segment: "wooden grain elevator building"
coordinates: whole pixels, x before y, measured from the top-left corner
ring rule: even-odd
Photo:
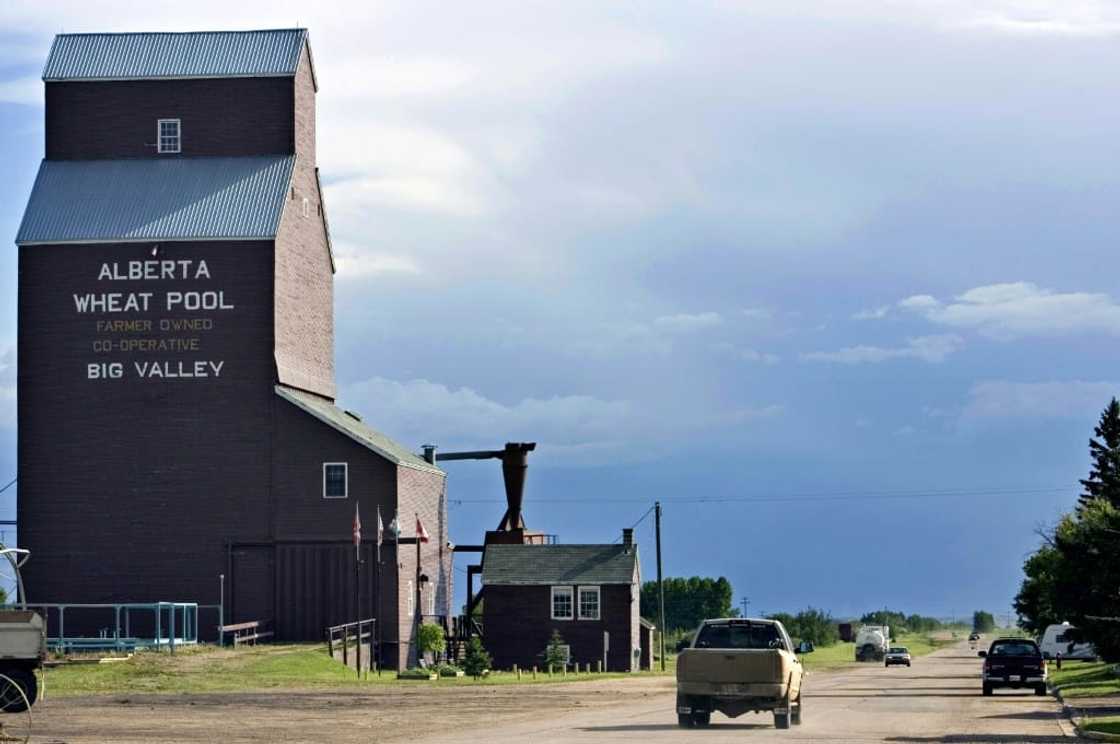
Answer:
[[[390,666],[410,664],[412,630],[418,618],[446,619],[452,601],[445,476],[441,470],[335,405],[333,286],[335,268],[316,158],[316,75],[307,30],[189,33],[66,34],[56,37],[45,67],[45,153],[18,234],[18,518],[20,543],[34,552],[24,577],[34,602],[219,601],[219,574],[226,574],[226,621],[270,620],[280,640],[321,640],[325,626],[375,615],[382,620]],[[398,512],[407,537],[417,514],[430,534],[417,571],[415,548],[385,546],[379,607],[374,607],[373,546],[367,540],[360,600],[356,600],[351,526],[357,504],[370,538],[379,508],[387,523]]]

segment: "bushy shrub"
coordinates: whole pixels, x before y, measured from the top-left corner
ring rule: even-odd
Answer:
[[[442,627],[436,624],[430,623],[425,623],[420,626],[418,633],[418,644],[421,651],[425,653],[442,654],[446,647],[446,641],[444,631]]]

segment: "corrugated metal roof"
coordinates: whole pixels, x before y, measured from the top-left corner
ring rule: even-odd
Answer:
[[[332,403],[318,396],[278,384],[274,389],[278,395],[288,401],[393,463],[398,465],[443,475],[443,471],[380,432],[374,430]]]
[[[484,586],[501,585],[577,585],[630,584],[634,579],[638,558],[637,546],[628,551],[622,544],[601,545],[510,545],[493,544],[486,546],[483,559],[483,582]]]
[[[55,39],[43,73],[43,81],[102,80],[282,76],[295,75],[307,29],[281,29],[236,32],[59,34]]]
[[[276,235],[294,163],[294,155],[232,158],[185,158],[90,161],[42,161],[17,237],[16,243],[111,242],[167,240],[270,239]]]

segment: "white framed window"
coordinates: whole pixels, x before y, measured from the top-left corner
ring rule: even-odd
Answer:
[[[346,499],[348,495],[348,465],[344,462],[325,462],[323,466],[323,499]]]
[[[158,153],[163,154],[173,154],[181,152],[181,119],[159,119],[157,123],[157,145]]]
[[[436,615],[435,606],[436,593],[434,585],[429,583],[426,601],[426,613],[428,616],[432,616]]]
[[[553,586],[551,589],[551,619],[556,620],[572,620],[574,617],[574,596],[573,587],[569,586]]]
[[[303,197],[301,205],[302,215],[305,218],[309,217],[310,213],[309,203],[309,199]]]
[[[580,586],[578,589],[578,618],[581,620],[600,620],[600,588],[597,586]]]
[[[407,588],[408,600],[408,614],[411,618],[415,612],[415,598],[413,581],[409,579]]]

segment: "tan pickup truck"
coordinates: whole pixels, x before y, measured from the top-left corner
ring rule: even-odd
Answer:
[[[783,625],[776,620],[729,618],[706,620],[700,625],[690,646],[681,650],[676,665],[678,724],[687,728],[708,726],[712,711],[718,711],[733,719],[747,712],[773,711],[775,727],[783,730],[802,721],[802,690],[803,668],[798,655],[813,651],[813,644],[805,642],[795,649]]]

